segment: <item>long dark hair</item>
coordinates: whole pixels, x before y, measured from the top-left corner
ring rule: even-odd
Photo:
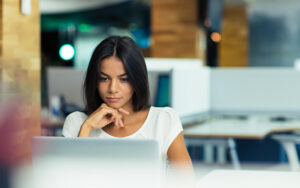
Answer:
[[[128,77],[129,82],[133,89],[133,94],[132,99],[134,111],[138,111],[149,107],[149,88],[147,71],[145,61],[143,56],[140,50],[134,41],[128,37],[112,36],[107,38],[98,44],[94,51],[90,60],[85,79],[84,86],[85,108],[85,112],[89,115],[97,109],[103,102],[98,92],[98,86],[100,75],[101,62],[102,60],[111,56],[115,56],[119,58],[122,62],[125,68],[126,73]]]

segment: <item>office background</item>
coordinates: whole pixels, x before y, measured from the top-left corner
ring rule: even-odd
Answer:
[[[89,57],[97,43],[109,35],[127,35],[133,37],[143,51],[145,57],[174,58],[199,58],[203,64],[212,67],[293,67],[298,55],[299,44],[297,42],[297,12],[299,5],[294,0],[283,3],[278,1],[232,1],[210,0],[188,2],[172,1],[165,2],[153,1],[123,1],[108,3],[99,2],[98,6],[77,11],[68,10],[64,12],[60,10],[45,8],[41,15],[42,47],[42,84],[42,106],[49,106],[49,101],[46,72],[46,67],[73,67],[77,69],[85,69],[89,61]],[[286,157],[277,142],[267,138],[257,144],[263,149],[268,148],[270,152],[264,152],[260,156],[250,152],[252,147],[257,148],[256,141],[238,140],[238,148],[242,161],[274,161],[286,162]],[[75,54],[71,60],[63,60],[57,52],[65,44],[70,44],[74,46]],[[202,148],[190,150],[201,150],[196,152],[191,151],[194,160],[201,160]],[[167,88],[167,76],[164,76],[157,87]],[[152,105],[170,105],[165,98],[157,102]],[[168,96],[166,88],[164,92],[158,93],[159,97],[163,95]],[[248,90],[250,97],[252,91]],[[217,91],[212,93],[216,95]]]
[[[0,150],[3,157],[2,164],[15,165],[30,160],[30,137],[43,134],[41,115],[44,108],[49,109],[49,88],[47,82],[47,69],[52,68],[72,68],[78,70],[86,69],[90,52],[100,40],[110,35],[127,35],[132,37],[141,48],[145,57],[150,58],[171,58],[197,59],[202,65],[212,69],[227,68],[254,68],[271,67],[296,69],[299,64],[299,37],[300,30],[299,15],[300,3],[296,0],[281,1],[277,0],[190,0],[186,1],[176,0],[116,0],[112,1],[98,0],[85,1],[75,0],[2,0],[0,8],[0,85],[1,117],[9,117],[5,119],[1,118],[1,125],[11,126],[14,131],[10,131],[2,126],[0,131],[1,139],[5,139],[5,143],[11,143],[16,149],[10,152],[1,145]],[[285,153],[281,146],[271,138],[260,140],[236,139],[238,153],[242,162],[262,162],[283,163],[287,161]],[[166,74],[162,74],[158,86],[166,91],[156,94],[162,99],[154,102],[158,105],[167,105],[166,96],[172,95],[166,87],[170,87],[171,78]],[[63,59],[59,51],[64,44],[70,44],[75,53],[69,60]],[[190,147],[189,151],[194,161],[203,161],[203,147]],[[70,109],[77,109],[76,104],[70,105]],[[17,109],[27,113],[16,113]],[[228,161],[232,160],[227,156]]]

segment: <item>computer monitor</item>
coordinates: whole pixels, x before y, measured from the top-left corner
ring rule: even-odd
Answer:
[[[62,96],[65,98],[65,102],[69,104],[73,104],[78,106],[78,107],[82,109],[84,108],[83,87],[84,79],[86,70],[70,68],[68,67],[48,67],[47,70],[47,78],[48,92],[48,96],[49,106],[51,103],[51,98],[55,96]]]
[[[168,74],[160,74],[159,76],[158,74],[157,86],[155,98],[155,106],[160,107],[170,106],[170,75]]]

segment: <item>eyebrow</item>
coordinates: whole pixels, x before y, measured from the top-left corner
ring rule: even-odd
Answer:
[[[109,75],[103,72],[100,72],[100,74],[102,74],[108,77],[111,77]],[[125,73],[123,74],[117,76],[119,77],[127,76],[127,73]]]

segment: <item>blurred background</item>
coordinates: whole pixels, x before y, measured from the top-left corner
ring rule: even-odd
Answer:
[[[186,2],[175,1],[135,0],[128,1],[122,0],[107,1],[103,0],[90,0],[86,2],[71,0],[60,1],[52,0],[40,0],[41,22],[41,42],[42,72],[48,66],[69,66],[83,69],[87,67],[91,53],[98,42],[110,35],[125,35],[133,37],[146,57],[181,58],[200,58],[205,65],[213,67],[294,67],[298,58],[300,29],[297,19],[300,6],[297,1],[289,0],[284,2],[273,0],[265,0],[261,1],[251,0],[190,0]],[[47,89],[45,80],[46,74],[42,74],[42,105],[47,105]],[[60,51],[65,44],[70,44],[72,53],[69,58],[64,58]]]
[[[194,91],[203,97],[198,104],[188,103],[190,108],[181,113],[185,116],[198,114],[200,118],[191,123],[183,121],[184,126],[214,118],[233,118],[246,119],[253,116],[267,115],[276,120],[285,121],[291,117],[299,121],[300,99],[299,75],[300,59],[300,2],[296,0],[178,0],[13,0],[2,0],[0,8],[1,16],[0,25],[0,99],[2,111],[0,115],[0,128],[8,124],[13,124],[22,135],[19,145],[22,149],[22,154],[13,151],[10,155],[22,156],[13,161],[3,157],[0,167],[0,174],[11,174],[6,169],[30,159],[30,138],[35,135],[60,136],[64,118],[74,110],[83,110],[82,90],[82,81],[93,50],[100,41],[110,35],[124,35],[132,37],[141,49],[147,64],[152,95],[151,104],[157,106],[171,106],[175,108],[182,109],[177,102],[181,100],[177,88],[173,83],[177,71],[183,70],[181,65],[189,67],[189,64],[199,64],[205,72],[184,72],[180,74],[208,75],[197,82],[190,76],[190,93]],[[244,169],[265,169],[285,171],[291,170],[285,150],[278,140],[272,138],[270,133],[258,139],[248,138],[235,138],[236,151]],[[232,169],[230,150],[223,151],[223,157],[220,163],[215,163],[217,149],[205,148],[205,143],[188,147],[199,178],[213,169],[221,168]],[[17,111],[26,108],[27,113],[16,116],[13,110],[6,110],[8,105]],[[278,131],[294,135],[300,127],[294,127],[285,131]],[[15,145],[16,136],[12,134],[6,139]],[[0,153],[7,153],[0,143]],[[201,110],[191,107],[194,105],[202,106]],[[210,151],[210,159],[206,159],[206,153]],[[187,83],[178,81],[187,78],[175,79],[183,85]],[[230,83],[242,81],[233,87]],[[9,135],[3,130],[0,135]],[[295,145],[297,154],[300,148]],[[267,79],[265,85],[259,85]],[[295,166],[299,171],[299,163]],[[207,89],[207,93],[200,93]],[[261,92],[269,94],[256,94]]]

